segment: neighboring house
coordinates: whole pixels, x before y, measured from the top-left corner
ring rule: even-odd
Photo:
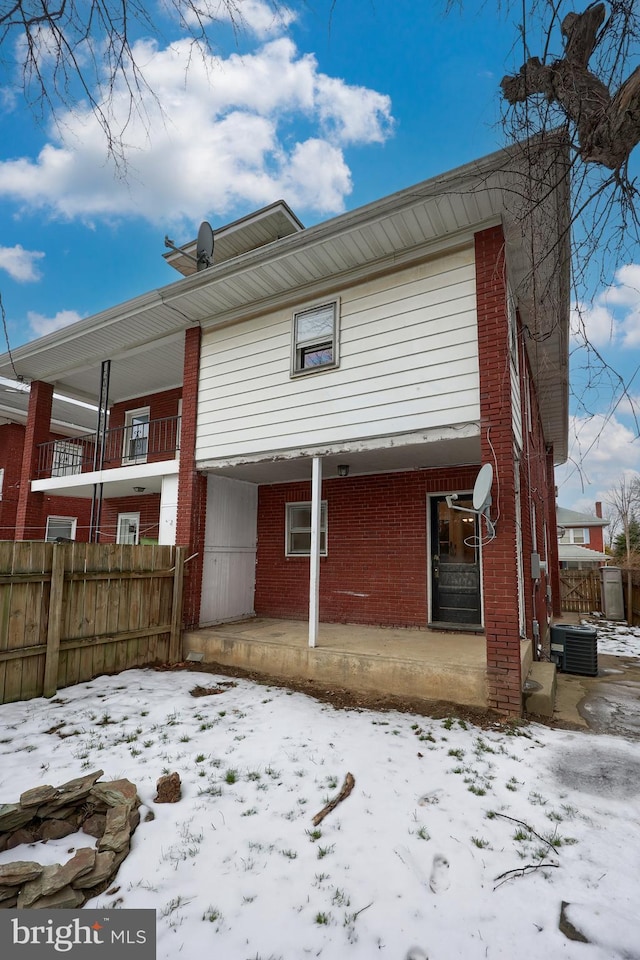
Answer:
[[[567,156],[562,143],[551,141],[506,150],[305,230],[283,201],[216,231],[213,264],[196,272],[195,241],[164,256],[183,278],[13,351],[14,367],[31,382],[31,444],[25,455],[16,537],[26,536],[25,519],[38,498],[54,495],[90,498],[102,517],[91,537],[99,540],[104,516],[141,540],[144,498],[155,497],[159,541],[187,545],[191,554],[185,588],[184,625],[212,624],[250,616],[309,620],[309,645],[315,645],[319,622],[371,624],[467,633],[486,650],[486,703],[509,714],[521,712],[523,643],[543,644],[552,610],[559,613],[559,580],[553,470],[567,455],[569,271]],[[54,452],[48,443],[52,385],[69,396],[92,398],[111,416],[95,461],[96,434],[75,442],[83,452],[54,467]],[[488,523],[473,512],[472,492],[482,464],[493,467]],[[9,357],[0,357],[0,374],[10,376]]]
[[[0,540],[15,540],[17,515],[25,440],[27,433],[27,413],[29,398],[29,387],[0,381]],[[61,538],[83,541],[89,540],[90,510],[87,500],[59,496],[42,496],[37,513],[33,511],[30,524],[23,527],[24,539],[43,539],[51,541]],[[57,396],[53,402],[49,430],[49,439],[54,450],[53,469],[60,474],[68,470],[68,452],[75,442],[74,438],[88,429],[88,425],[96,419],[95,411],[66,402]]]
[[[592,569],[600,566],[610,559],[604,550],[604,529],[610,522],[602,517],[602,502],[595,502],[595,515],[585,514],[558,506],[556,510],[558,530],[558,550],[561,569]]]

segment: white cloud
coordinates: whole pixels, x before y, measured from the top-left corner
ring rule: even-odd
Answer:
[[[41,275],[35,263],[46,255],[42,252],[25,250],[19,243],[12,247],[0,247],[0,269],[4,270],[15,280],[19,282],[30,282],[39,280]]]
[[[591,304],[580,303],[574,304],[571,320],[571,333],[576,343],[582,343],[586,340],[598,348],[610,345],[625,348],[632,348],[640,346],[640,264],[627,264],[617,270],[612,284],[601,291]]]
[[[52,318],[36,312],[29,311],[27,315],[28,322],[34,337],[40,337],[76,322],[83,318],[76,311],[70,310],[62,310],[57,313]]]
[[[198,26],[198,19],[203,23],[211,21],[226,21],[239,30],[249,30],[259,37],[269,36],[289,26],[296,18],[294,12],[283,5],[269,3],[262,0],[232,0],[228,2],[221,0],[201,0],[197,5],[198,18],[192,8],[187,9],[181,8],[181,13],[189,26]],[[167,3],[167,10],[171,13],[171,8]]]
[[[618,334],[618,324],[612,313],[604,306],[596,302],[590,306],[583,303],[574,303],[571,310],[570,325],[571,335],[574,341],[581,345],[588,343],[596,347],[603,347],[614,342]]]
[[[570,417],[569,428],[569,462],[556,470],[556,480],[559,490],[558,499],[561,505],[573,509],[575,504],[583,505],[605,500],[607,493],[625,471],[640,472],[640,441],[632,425],[626,424],[617,414],[608,418],[601,414],[588,417]]]
[[[290,38],[278,37],[245,56],[235,53],[225,59],[195,58],[187,42],[177,42],[162,50],[149,42],[136,44],[135,54],[157,99],[148,96],[142,101],[143,116],[130,117],[127,93],[118,87],[112,104],[115,121],[126,124],[128,170],[126,181],[118,178],[105,157],[104,139],[93,115],[88,111],[66,115],[36,160],[24,157],[0,163],[0,195],[63,218],[95,219],[140,216],[166,227],[212,215],[223,215],[241,205],[261,206],[282,197],[303,208],[329,213],[342,211],[352,183],[343,148],[384,141],[393,129],[389,97],[320,73],[315,56],[299,53]]]

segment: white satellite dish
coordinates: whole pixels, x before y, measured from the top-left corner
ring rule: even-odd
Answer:
[[[207,221],[203,221],[200,225],[198,232],[196,249],[197,257],[197,269],[199,271],[211,265],[214,246],[214,238],[213,231],[210,225]]]
[[[473,509],[482,514],[491,501],[490,493],[493,480],[493,469],[491,463],[486,463],[481,468],[476,479],[473,492]]]

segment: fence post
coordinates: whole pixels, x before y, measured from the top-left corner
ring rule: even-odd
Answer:
[[[63,544],[54,544],[53,548],[47,642],[44,676],[43,697],[53,697],[57,691],[57,684],[61,627],[64,585],[64,567],[65,553]]]
[[[186,547],[178,545],[175,549],[175,562],[173,588],[171,627],[169,650],[169,662],[174,663],[182,660],[182,651],[181,644],[184,570]]]

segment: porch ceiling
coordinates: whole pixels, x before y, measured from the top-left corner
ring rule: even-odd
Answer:
[[[93,431],[96,425],[97,413],[96,408],[69,402],[62,397],[54,395],[52,407],[51,427],[52,432],[67,436],[78,436]],[[12,381],[5,381],[0,377],[0,424],[5,423],[26,424],[29,400],[29,388],[25,385]]]
[[[139,464],[68,476],[44,478],[32,481],[32,491],[43,492],[50,495],[89,498],[93,496],[94,484],[103,483],[103,498],[130,497],[161,492],[163,476],[177,475],[179,460],[169,460],[143,464]],[[136,491],[135,486],[144,488],[142,492]]]
[[[428,440],[415,438],[413,442],[399,442],[404,438],[387,438],[387,446],[381,440],[375,449],[349,449],[321,451],[292,452],[289,456],[270,456],[252,462],[239,460],[234,462],[199,464],[199,469],[236,479],[259,484],[271,484],[309,480],[311,476],[311,460],[313,455],[321,456],[324,479],[338,477],[338,465],[349,465],[349,476],[353,476],[440,467],[480,464],[480,438],[477,429],[474,435],[453,439]]]

